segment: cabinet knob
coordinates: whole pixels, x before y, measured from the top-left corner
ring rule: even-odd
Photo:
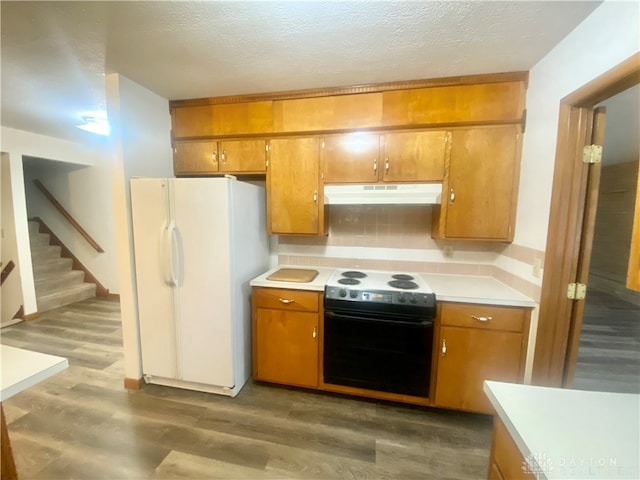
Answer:
[[[443,339],[442,341],[441,354],[443,357],[446,356],[447,348],[446,343],[446,339]]]
[[[279,298],[279,301],[284,304],[289,305],[287,304],[291,304],[295,302],[295,300],[291,299]]]
[[[471,318],[483,322],[487,322],[493,319],[492,318],[491,316],[481,316],[471,315]]]
[[[317,204],[318,196],[318,192],[319,191],[315,190],[313,196],[313,200],[314,204]]]
[[[312,338],[315,339],[316,339],[317,335],[317,326],[314,326],[312,334]]]
[[[450,190],[450,205],[454,205],[453,204],[455,200],[456,196],[452,187]]]

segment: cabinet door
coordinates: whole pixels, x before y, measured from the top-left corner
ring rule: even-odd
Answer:
[[[342,135],[328,136],[323,139],[322,157],[323,171],[323,179],[325,183],[378,183],[379,159],[379,134],[353,133]]]
[[[219,145],[219,162],[220,172],[259,173],[265,172],[266,148],[265,150],[266,142],[263,140],[240,140],[238,141],[222,141]]]
[[[405,182],[442,181],[444,177],[446,149],[447,145],[448,131],[430,131],[428,132],[407,132],[391,133],[383,135],[384,155],[383,182]]]
[[[182,141],[174,143],[173,155],[174,169],[175,175],[203,175],[218,172],[217,142],[213,141]]]
[[[466,238],[510,241],[513,237],[512,223],[515,219],[520,152],[520,128],[515,126],[459,130],[454,132],[451,146],[448,191],[444,196],[442,208],[446,210],[444,236],[448,238]]]
[[[515,382],[520,381],[520,366],[522,339],[521,333],[455,327],[441,326],[438,347],[439,351],[436,383],[435,406],[487,413],[491,413],[491,407],[482,389],[484,380]]]
[[[323,234],[323,204],[319,170],[319,138],[296,138],[294,139],[274,139],[270,141],[269,162],[267,170],[267,207],[269,234]]]
[[[253,375],[256,379],[286,384],[311,387],[318,387],[318,343],[317,338],[318,314],[257,308],[256,313],[254,336],[255,371]]]

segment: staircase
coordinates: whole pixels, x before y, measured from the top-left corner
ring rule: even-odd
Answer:
[[[42,313],[49,310],[96,296],[96,285],[92,283],[84,283],[84,271],[72,269],[73,259],[61,257],[61,246],[50,245],[50,235],[38,232],[40,226],[38,222],[29,221],[29,233],[38,312]]]

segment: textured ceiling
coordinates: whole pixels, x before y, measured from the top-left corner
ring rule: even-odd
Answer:
[[[484,73],[528,70],[599,5],[599,1],[425,1],[382,1],[138,2],[1,2],[2,125],[80,141],[89,135],[73,127],[84,113],[105,108],[104,73],[118,72],[166,98],[175,99],[349,85]]]

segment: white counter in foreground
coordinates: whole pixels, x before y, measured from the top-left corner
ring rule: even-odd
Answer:
[[[5,345],[0,345],[1,372],[1,382],[0,401],[3,401],[37,383],[46,379],[68,367],[68,360],[62,357],[26,350]]]
[[[525,460],[535,462],[531,470],[541,479],[640,479],[640,395],[598,392],[542,387],[486,381],[483,389]]]

